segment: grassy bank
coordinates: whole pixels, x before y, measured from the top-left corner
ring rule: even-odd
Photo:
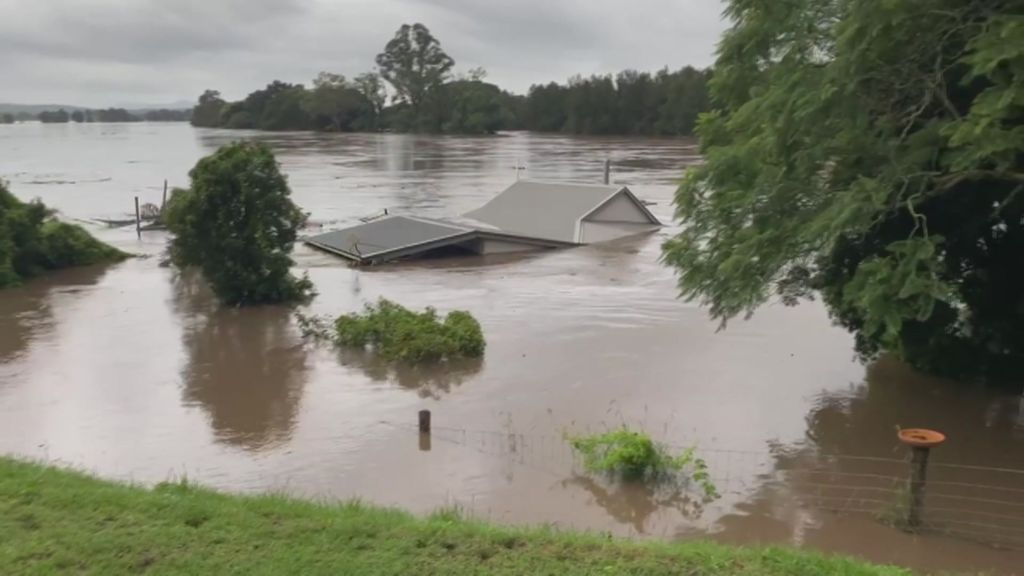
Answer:
[[[848,559],[790,550],[734,548],[704,543],[669,544],[632,542],[542,529],[514,529],[459,519],[455,513],[440,513],[422,520],[405,513],[357,504],[325,505],[273,496],[238,497],[180,484],[164,484],[150,490],[100,480],[73,472],[0,457],[0,574],[90,573],[95,574],[401,574],[665,574],[708,575],[882,575],[907,574],[900,569],[871,566]]]

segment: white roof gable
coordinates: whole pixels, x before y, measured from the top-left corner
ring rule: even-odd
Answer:
[[[518,181],[480,208],[465,214],[466,217],[488,224],[508,233],[575,243],[579,241],[578,225],[580,220],[622,191],[645,212],[649,214],[624,186],[550,183],[526,181]],[[658,223],[651,215],[652,223]]]

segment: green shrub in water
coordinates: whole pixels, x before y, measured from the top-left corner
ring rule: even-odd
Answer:
[[[52,211],[39,201],[23,202],[10,193],[4,182],[0,180],[0,288],[16,285],[27,279],[47,271],[71,267],[124,260],[128,255],[94,238],[83,227],[55,220]]]
[[[167,206],[166,224],[174,236],[170,249],[173,262],[180,267],[198,267],[221,302],[233,306],[296,302],[313,297],[313,286],[307,277],[297,278],[290,273],[294,263],[289,255],[306,216],[291,199],[291,190],[271,150],[261,143],[235,142],[198,161],[190,173],[191,184],[188,189],[175,191]]]
[[[694,448],[687,449],[678,455],[672,455],[667,447],[652,440],[648,435],[630,430],[625,425],[620,428],[600,434],[569,437],[573,449],[583,457],[584,465],[589,471],[614,475],[628,481],[668,481],[682,478],[694,481],[700,488],[708,500],[719,496],[716,488],[710,478],[706,463],[703,459],[696,457]]]
[[[380,356],[392,360],[416,363],[438,361],[466,357],[480,357],[484,353],[485,342],[480,325],[470,313],[463,311],[453,311],[441,319],[434,308],[428,307],[424,312],[416,312],[385,299],[381,299],[376,303],[367,305],[363,312],[344,315],[335,320],[335,340],[339,345],[357,348],[371,347]]]

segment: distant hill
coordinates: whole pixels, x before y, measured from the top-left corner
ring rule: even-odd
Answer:
[[[7,103],[0,103],[0,114],[8,113],[13,114],[26,113],[34,116],[41,112],[48,111],[55,111],[61,109],[71,112],[78,110],[85,110],[85,107],[57,104],[29,104]]]

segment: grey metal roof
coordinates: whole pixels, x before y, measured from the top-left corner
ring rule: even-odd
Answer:
[[[391,216],[385,218],[340,230],[322,234],[308,238],[305,242],[320,248],[359,260],[367,259],[396,250],[422,245],[427,245],[446,240],[456,240],[463,236],[472,235],[475,231],[471,229],[434,220],[428,221],[422,219],[403,216]]]
[[[307,244],[361,263],[377,263],[409,256],[452,245],[491,239],[547,248],[580,244],[580,222],[620,194],[630,199],[656,227],[661,224],[625,186],[547,183],[518,181],[480,208],[455,219],[441,220],[407,216],[390,216],[344,229],[305,238]]]
[[[577,224],[579,220],[624,188],[623,186],[549,183],[518,181],[480,208],[469,212],[465,216],[491,225],[505,232],[527,236],[569,242],[577,242]]]

